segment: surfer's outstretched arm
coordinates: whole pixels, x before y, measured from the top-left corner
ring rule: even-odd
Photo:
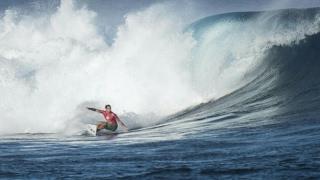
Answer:
[[[124,127],[127,132],[128,132],[128,127],[122,122],[118,116],[116,116],[117,120],[121,125],[122,126]]]
[[[104,111],[94,108],[87,107],[87,109],[93,111],[101,113]]]

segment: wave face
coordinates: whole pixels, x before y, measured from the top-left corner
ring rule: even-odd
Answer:
[[[317,108],[320,102],[319,86],[320,82],[318,69],[320,64],[319,60],[320,54],[318,51],[320,44],[319,21],[319,9],[309,9],[299,10],[293,9],[269,12],[265,12],[233,13],[206,18],[194,24],[193,27],[206,27],[218,26],[224,23],[236,22],[241,24],[245,28],[252,28],[257,26],[251,26],[252,21],[261,23],[263,34],[256,33],[252,35],[252,42],[248,42],[244,46],[247,51],[250,51],[261,45],[259,49],[259,63],[254,66],[246,75],[250,75],[251,79],[244,86],[225,96],[215,101],[214,100],[179,113],[171,118],[181,119],[188,118],[202,119],[206,120],[215,117],[228,115],[227,119],[242,119],[230,122],[243,126],[253,126],[299,120],[303,121],[319,119],[319,111]],[[201,34],[207,33],[200,28],[195,31],[195,36],[201,39]],[[261,37],[260,44],[253,45],[258,37]],[[239,34],[240,39],[244,34]],[[246,27],[247,23],[251,27]],[[237,40],[234,44],[238,44]],[[242,40],[239,44],[243,44]]]
[[[221,98],[215,101],[199,105],[192,109],[187,110],[180,113],[174,118],[182,119],[192,117],[198,119],[207,119],[213,117],[218,117],[222,115],[230,115],[230,119],[235,118],[240,118],[245,121],[238,121],[239,125],[248,126],[259,124],[269,124],[291,121],[300,120],[307,123],[308,119],[315,120],[319,118],[319,109],[317,108],[320,104],[319,98],[320,82],[319,78],[320,73],[318,69],[320,65],[319,59],[320,55],[318,49],[320,46],[320,33],[309,36],[295,44],[274,46],[269,49],[263,61],[259,66],[260,74],[245,86],[228,95]],[[245,118],[240,117],[245,116]]]

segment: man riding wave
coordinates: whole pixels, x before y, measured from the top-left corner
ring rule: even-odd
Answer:
[[[120,125],[124,127],[127,132],[128,130],[127,126],[123,123],[115,113],[111,111],[111,105],[106,105],[105,108],[105,110],[101,110],[94,108],[87,107],[87,109],[93,111],[101,113],[104,117],[106,121],[107,122],[101,122],[97,124],[97,131],[99,131],[103,129],[106,129],[111,131],[115,131],[118,127],[118,123],[119,121]]]

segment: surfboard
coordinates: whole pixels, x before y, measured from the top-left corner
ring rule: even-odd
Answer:
[[[83,134],[83,135],[96,136],[97,134],[97,126],[92,124],[88,124],[87,123],[86,128]]]
[[[100,132],[96,132],[97,137],[98,136],[109,135],[115,135],[120,133],[117,131],[112,131],[104,129],[101,130],[98,131]]]
[[[98,132],[97,131],[97,125],[90,124],[86,124],[85,129],[82,134],[82,135],[89,136],[96,136],[111,135],[115,135],[121,133],[117,131],[112,131],[104,129],[103,129]]]

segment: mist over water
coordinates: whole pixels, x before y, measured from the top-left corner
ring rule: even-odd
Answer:
[[[94,115],[84,115],[85,106],[102,107],[106,104],[112,104],[114,111],[121,115],[131,112],[139,115],[154,114],[159,117],[171,114],[190,106],[221,97],[244,85],[255,77],[252,74],[264,56],[267,49],[273,45],[289,44],[298,40],[303,39],[305,35],[315,33],[319,24],[318,17],[293,28],[289,25],[276,25],[278,20],[269,14],[260,14],[246,21],[229,19],[211,25],[199,24],[189,25],[186,19],[179,16],[179,11],[175,12],[173,7],[165,3],[153,5],[140,11],[127,14],[124,23],[118,26],[113,44],[106,43],[104,35],[98,30],[97,21],[97,14],[84,6],[77,7],[74,1],[62,1],[55,12],[37,16],[21,14],[17,10],[7,9],[0,20],[0,92],[1,96],[0,111],[0,134],[13,133],[60,132],[71,125],[91,118],[99,118]],[[157,119],[149,118],[144,118],[137,123],[143,126],[149,125]],[[256,27],[254,32],[251,27]]]

